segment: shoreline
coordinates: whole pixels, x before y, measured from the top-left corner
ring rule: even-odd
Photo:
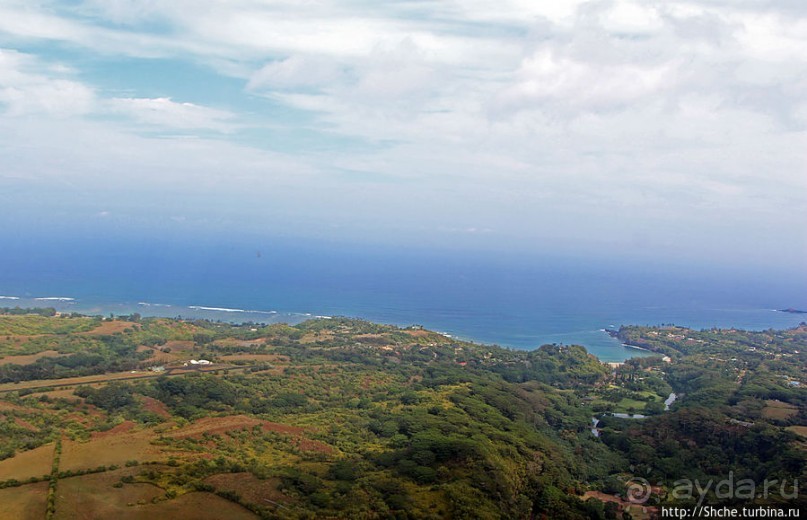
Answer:
[[[62,297],[49,299],[46,305],[41,297],[26,297],[6,296],[5,300],[14,304],[7,307],[36,308],[54,308],[58,312],[65,314],[73,312],[90,316],[130,316],[136,313],[144,317],[150,317],[180,319],[205,319],[233,323],[243,323],[250,322],[267,324],[282,323],[293,325],[311,319],[332,319],[331,315],[317,314],[310,312],[287,312],[275,310],[270,311],[209,305],[189,305],[161,303],[144,301],[87,303],[79,298]],[[583,347],[600,362],[606,364],[621,364],[637,356],[629,350],[645,350],[623,345],[604,344],[593,339],[588,341],[582,338],[573,338],[567,345],[579,345]],[[514,345],[502,340],[478,338],[471,334],[454,330],[447,331],[445,327],[436,325],[427,327],[447,338],[482,345],[491,345],[516,350],[532,351],[552,342],[545,339],[538,339],[529,347]],[[361,316],[344,316],[406,328],[412,324]],[[610,335],[605,329],[595,329],[600,334]],[[571,333],[561,333],[565,336]]]
[[[336,307],[306,312],[286,312],[278,302],[271,302],[262,307],[260,303],[241,304],[230,302],[219,305],[215,298],[203,302],[195,301],[190,306],[168,297],[155,297],[151,300],[138,298],[123,302],[86,300],[79,294],[54,290],[36,294],[16,293],[1,289],[0,307],[20,308],[51,307],[63,313],[73,312],[96,316],[140,314],[144,316],[189,319],[203,319],[233,323],[286,323],[293,325],[310,318],[328,319],[332,316],[343,316],[403,327],[418,323],[458,340],[519,350],[534,350],[545,344],[557,344],[558,338],[564,341],[560,344],[581,345],[602,363],[621,362],[637,357],[663,354],[638,345],[622,342],[613,324],[601,329],[597,323],[569,323],[570,331],[558,331],[540,315],[533,319],[523,316],[511,327],[506,326],[514,317],[506,316],[504,321],[481,320],[471,309],[467,314],[455,319],[440,319],[439,311],[435,317],[429,312],[417,313],[414,308],[396,309],[391,312],[374,312],[372,307],[362,308],[364,312]],[[765,309],[767,316],[789,316],[794,323],[779,323],[780,319],[749,325],[739,318],[734,328],[747,330],[784,329],[795,325],[800,316]],[[632,323],[615,317],[607,321],[611,323]],[[701,323],[690,328],[703,330],[705,326]]]
[[[611,329],[601,329],[614,339],[620,340],[621,345],[624,347],[638,350],[656,355],[664,356],[664,354],[651,350],[647,348],[638,346],[623,342],[619,336],[619,331]]]
[[[622,343],[623,347],[635,349],[660,355],[662,355],[652,350],[646,348],[633,345],[626,343]]]

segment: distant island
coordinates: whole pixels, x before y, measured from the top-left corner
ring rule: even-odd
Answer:
[[[781,309],[777,311],[780,312],[794,314],[807,314],[807,311],[793,308],[788,308],[786,309]]]

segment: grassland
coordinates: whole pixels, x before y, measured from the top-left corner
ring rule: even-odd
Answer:
[[[22,451],[14,457],[0,461],[0,479],[5,480],[13,479],[23,481],[33,477],[38,478],[50,473],[53,458],[54,448],[52,443],[29,450]]]
[[[163,489],[152,484],[135,482],[123,484],[120,488],[113,486],[123,478],[136,472],[129,469],[60,479],[55,520],[73,520],[89,518],[106,519],[110,518],[140,520],[149,520],[157,518],[218,520],[223,518],[239,520],[252,520],[258,517],[255,514],[240,506],[210,493],[202,492],[193,492],[168,500]]]
[[[47,482],[40,482],[19,487],[0,489],[0,518],[18,520],[41,520],[45,517],[48,486]]]

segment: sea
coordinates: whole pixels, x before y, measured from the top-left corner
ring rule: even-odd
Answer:
[[[786,308],[807,309],[807,291],[803,282],[773,271],[748,272],[716,266],[665,265],[640,259],[542,254],[500,257],[495,254],[356,245],[286,239],[237,240],[215,239],[196,240],[107,237],[103,239],[54,237],[48,240],[28,240],[18,237],[6,240],[0,255],[0,307],[54,307],[61,311],[109,316],[139,313],[144,316],[199,318],[232,322],[297,323],[307,319],[347,316],[402,326],[419,325],[459,339],[520,349],[533,349],[545,344],[581,344],[603,361],[616,362],[648,353],[622,344],[605,331],[627,324],[650,325],[673,324],[697,328],[738,328],[754,330],[788,328],[807,320],[807,315],[778,312]]]

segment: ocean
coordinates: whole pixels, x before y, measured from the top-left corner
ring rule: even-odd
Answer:
[[[0,306],[53,306],[63,310],[105,315],[139,313],[145,316],[177,316],[239,322],[297,322],[314,317],[349,316],[404,326],[416,324],[463,339],[529,350],[546,343],[581,344],[603,361],[620,361],[646,353],[622,345],[604,331],[625,324],[654,325],[672,323],[696,328],[731,327],[759,330],[792,327],[807,319],[806,315],[782,313],[774,309],[807,308],[807,291],[800,283],[765,275],[755,276],[718,269],[665,268],[639,261],[543,256],[499,258],[494,255],[364,247],[278,239],[262,241],[230,240],[158,240],[121,237],[100,241],[91,239],[7,240],[0,256]]]

